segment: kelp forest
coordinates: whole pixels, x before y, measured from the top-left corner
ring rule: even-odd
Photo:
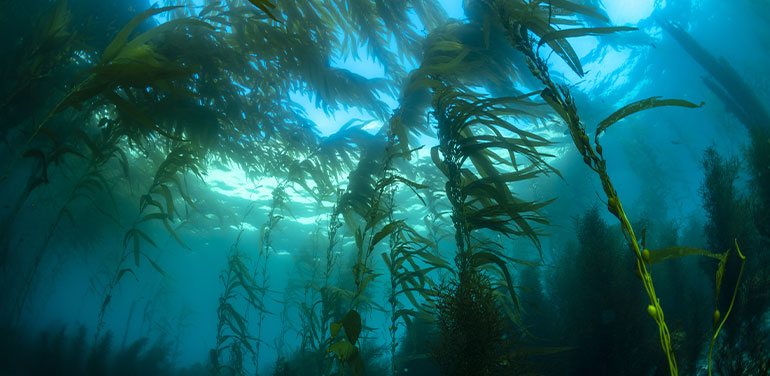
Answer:
[[[0,206],[0,375],[244,375],[301,376],[689,375],[770,376],[770,89],[770,2],[753,0],[165,0],[154,4],[144,0],[0,0]]]

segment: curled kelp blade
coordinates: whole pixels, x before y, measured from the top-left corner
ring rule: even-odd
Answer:
[[[621,108],[599,123],[596,133],[596,137],[618,121],[634,113],[657,107],[668,106],[677,106],[691,108],[697,108],[703,106],[704,102],[697,104],[681,99],[661,99],[661,96],[655,96],[648,98],[631,103]]]
[[[615,26],[611,27],[580,28],[578,28],[559,30],[554,31],[544,35],[543,36],[538,43],[538,47],[553,40],[569,38],[585,36],[596,36],[602,34],[608,34],[621,31],[633,31],[638,29],[634,27],[622,26]]]

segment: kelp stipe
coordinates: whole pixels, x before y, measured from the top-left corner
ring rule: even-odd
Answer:
[[[598,124],[594,139],[595,149],[591,144],[577,113],[577,108],[566,86],[558,85],[552,81],[547,63],[539,56],[539,47],[545,43],[580,76],[584,74],[580,61],[565,38],[573,36],[586,35],[596,32],[602,33],[631,30],[627,28],[594,28],[576,29],[572,32],[554,29],[551,25],[554,7],[559,11],[609,21],[593,8],[562,1],[550,1],[545,4],[538,3],[505,5],[490,1],[474,2],[473,12],[476,17],[494,17],[516,49],[524,55],[529,71],[546,86],[541,92],[542,99],[557,113],[567,126],[574,145],[588,167],[599,175],[607,201],[607,209],[620,221],[623,233],[629,246],[636,257],[636,266],[650,301],[647,310],[658,326],[661,346],[668,361],[670,373],[674,376],[678,373],[669,331],[648,270],[647,265],[672,257],[679,257],[690,254],[703,254],[708,252],[677,247],[667,248],[660,252],[647,250],[643,241],[639,243],[606,170],[606,165],[598,139],[599,133],[626,116],[645,109],[662,106],[700,107],[683,100],[654,97],[632,103],[620,109]]]
[[[166,230],[179,246],[189,250],[171,226],[173,222],[182,218],[182,212],[175,206],[172,194],[172,187],[184,200],[184,209],[195,208],[193,201],[187,193],[187,186],[184,179],[187,173],[192,173],[202,180],[205,172],[201,157],[196,149],[189,144],[183,143],[172,146],[166,157],[157,168],[153,181],[146,193],[141,196],[139,202],[139,209],[130,229],[125,232],[123,239],[123,245],[121,253],[113,271],[103,291],[104,298],[98,315],[95,339],[98,339],[104,324],[104,318],[112,298],[113,291],[128,273],[138,278],[132,267],[125,264],[132,258],[135,267],[139,267],[142,258],[149,262],[152,267],[164,277],[166,273],[148,252],[140,248],[143,243],[151,244],[155,249],[159,248],[157,243],[141,228],[149,223],[162,223]]]
[[[405,220],[395,220],[393,216],[394,199],[396,192],[395,186],[390,193],[390,209],[388,219],[389,227],[393,228],[389,235],[389,251],[380,253],[383,259],[389,275],[389,287],[388,296],[390,323],[388,330],[390,338],[391,373],[398,374],[403,365],[404,360],[397,357],[397,351],[399,344],[397,337],[399,327],[403,327],[408,331],[412,331],[415,320],[425,323],[433,320],[434,315],[436,292],[440,289],[430,274],[438,272],[451,272],[451,266],[441,255],[437,243],[424,237],[407,224]],[[408,309],[403,301],[404,296],[413,307]],[[414,185],[408,185],[413,189],[419,187]],[[418,188],[428,188],[422,185]]]
[[[257,353],[252,343],[254,339],[249,333],[247,316],[236,308],[243,305],[244,300],[247,307],[260,311],[264,309],[262,300],[255,294],[261,291],[244,262],[244,256],[239,249],[240,240],[243,230],[241,230],[232,246],[228,255],[227,269],[222,271],[220,276],[224,289],[220,297],[217,312],[218,322],[215,348],[211,349],[209,361],[214,375],[246,375],[243,367],[244,355],[253,355]]]
[[[81,170],[73,182],[68,194],[64,197],[53,222],[49,224],[42,243],[36,250],[32,265],[28,271],[18,297],[18,302],[16,306],[16,316],[14,322],[18,322],[23,314],[30,290],[33,286],[40,267],[47,253],[50,242],[65,219],[75,226],[77,222],[72,211],[75,202],[82,199],[88,200],[92,207],[114,222],[119,224],[118,218],[109,211],[117,211],[115,200],[112,193],[113,185],[108,182],[109,171],[111,167],[111,162],[117,160],[122,174],[117,178],[128,180],[129,176],[128,162],[125,154],[120,147],[118,135],[106,128],[98,135],[89,135],[79,130],[73,131],[74,144],[70,146],[62,143],[61,139],[52,131],[45,129],[44,133],[53,141],[53,152],[50,157],[46,157],[40,152],[43,175],[37,178],[38,184],[47,179],[45,172],[45,166],[52,163],[59,164],[63,155],[76,156],[82,160],[83,166],[78,166]],[[104,199],[105,195],[111,207],[105,208],[98,204]],[[89,151],[86,155],[76,151],[83,146]],[[32,187],[26,186],[24,195],[28,194]]]
[[[268,262],[271,254],[274,251],[272,247],[272,232],[284,215],[276,213],[276,208],[283,212],[286,200],[285,186],[285,182],[277,185],[272,192],[272,199],[270,209],[267,220],[262,226],[260,230],[259,247],[259,255],[253,273],[252,278],[255,282],[258,277],[258,273],[261,273],[261,283],[258,290],[259,296],[258,295],[259,302],[264,302],[266,294],[269,288]],[[259,371],[259,359],[262,340],[262,330],[264,321],[266,314],[264,307],[259,307],[257,315],[257,334],[254,355],[255,368]],[[261,271],[258,270],[261,265]]]
[[[594,205],[575,220],[574,233],[569,243],[559,250],[553,268],[543,268],[547,278],[548,295],[541,302],[553,308],[542,313],[536,320],[539,326],[546,326],[543,331],[536,331],[537,327],[532,329],[532,333],[543,335],[546,341],[569,347],[548,357],[543,365],[545,375],[606,375],[649,376],[652,369],[657,369],[659,374],[667,372],[666,360],[661,354],[656,336],[639,336],[657,328],[645,310],[638,308],[646,306],[647,295],[639,286],[639,280],[633,271],[635,259],[625,246],[623,237],[616,226],[611,226],[602,216],[601,206]]]
[[[744,269],[740,255],[731,252],[730,261],[724,266],[720,265],[720,274],[722,285],[731,286],[740,277],[744,281],[729,304],[716,301],[713,326],[715,331],[722,315],[732,307],[730,320],[723,322],[720,339],[714,342],[711,368],[718,374],[764,375],[770,368],[770,354],[767,350],[768,330],[764,318],[770,304],[770,277],[767,273],[770,255],[767,251],[768,238],[763,235],[766,229],[762,227],[764,214],[756,211],[764,205],[763,187],[759,184],[763,178],[751,165],[768,157],[770,154],[755,153],[756,139],[752,138],[752,144],[749,149],[750,172],[754,175],[753,183],[754,189],[742,195],[736,179],[741,172],[738,158],[724,158],[712,147],[705,151],[702,161],[705,175],[700,192],[707,220],[704,226],[710,248],[731,248],[737,244],[752,251],[750,256],[753,262]],[[740,269],[733,260],[741,261]],[[748,217],[747,213],[753,214],[753,219]]]
[[[373,308],[385,310],[367,296],[366,287],[381,274],[374,272],[373,268],[375,247],[386,238],[390,239],[391,253],[381,253],[391,277],[391,288],[401,284],[414,285],[416,293],[421,293],[420,285],[424,282],[424,278],[419,275],[419,283],[412,279],[405,281],[399,281],[400,271],[392,267],[395,260],[394,248],[398,249],[396,237],[402,230],[410,229],[403,220],[394,220],[392,196],[398,185],[402,184],[408,187],[422,200],[417,190],[426,188],[400,175],[392,165],[396,158],[407,158],[412,150],[403,153],[395,147],[397,138],[388,131],[386,141],[379,138],[372,141],[366,154],[362,155],[357,168],[349,174],[350,185],[342,197],[341,203],[345,204],[341,211],[347,225],[354,234],[356,249],[356,259],[352,269],[355,286],[355,290],[346,292],[350,301],[350,309],[342,320],[329,325],[332,342],[343,327],[348,340],[333,342],[327,350],[336,355],[343,368],[347,367],[356,376],[364,374],[364,362],[360,353],[362,347],[356,345],[363,323],[359,311]],[[409,315],[416,314],[414,310],[396,311],[398,288],[391,290],[391,326],[389,330],[391,335],[391,370],[394,370],[395,328],[399,319],[408,320]],[[410,230],[415,236],[410,239],[401,238],[401,251],[411,242],[428,241]],[[411,254],[406,253],[398,256],[403,258],[400,262],[411,259]],[[415,301],[416,308],[421,306]],[[420,273],[419,268],[415,273]]]

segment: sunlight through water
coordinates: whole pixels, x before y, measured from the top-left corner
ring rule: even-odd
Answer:
[[[604,6],[610,18],[612,24],[617,25],[636,24],[640,21],[650,16],[655,7],[655,0],[608,0],[604,2]]]

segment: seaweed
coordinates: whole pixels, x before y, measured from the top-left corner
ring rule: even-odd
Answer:
[[[118,145],[119,137],[107,131],[92,137],[79,130],[73,133],[75,138],[88,147],[88,157],[67,146],[55,145],[56,152],[49,160],[56,164],[60,163],[63,155],[72,154],[86,160],[84,166],[80,166],[79,176],[73,181],[70,191],[63,199],[54,219],[49,225],[42,242],[35,252],[33,262],[24,279],[24,283],[19,294],[14,322],[18,322],[23,314],[30,290],[36,278],[44,258],[48,253],[50,243],[62,222],[67,218],[74,226],[77,222],[72,212],[75,202],[85,200],[94,208],[116,223],[119,222],[112,213],[102,207],[101,199],[106,196],[115,213],[115,201],[111,191],[112,187],[107,178],[111,163],[114,159],[121,166],[122,178],[128,178],[128,164],[126,156]]]
[[[224,289],[220,297],[217,312],[218,322],[215,348],[210,350],[210,362],[213,374],[218,375],[246,375],[243,367],[244,355],[251,354],[255,356],[256,351],[252,343],[254,339],[249,333],[246,316],[238,310],[239,304],[239,298],[245,300],[247,307],[251,307],[261,312],[264,308],[264,301],[255,294],[262,292],[257,282],[252,278],[244,261],[245,256],[240,252],[239,247],[240,240],[243,230],[241,230],[231,248],[228,258],[228,268],[222,271],[220,276]]]
[[[671,341],[671,336],[647,266],[652,252],[646,249],[646,243],[643,236],[641,244],[637,240],[635,233],[606,170],[606,161],[602,155],[602,149],[598,142],[598,133],[620,118],[646,107],[654,106],[653,99],[643,100],[617,111],[607,119],[601,122],[594,139],[595,148],[591,145],[584,126],[581,122],[577,112],[577,107],[566,86],[555,84],[550,75],[547,63],[540,57],[539,52],[535,47],[550,27],[551,19],[550,15],[554,8],[565,10],[561,5],[548,3],[544,5],[535,3],[492,9],[491,3],[479,4],[479,13],[490,12],[504,29],[511,42],[525,57],[531,74],[540,80],[545,87],[540,94],[543,99],[561,118],[567,126],[574,145],[583,158],[584,163],[600,177],[603,189],[607,199],[607,207],[610,213],[620,221],[622,231],[631,250],[636,257],[636,265],[650,302],[646,310],[658,325],[661,346],[666,357],[671,375],[677,375],[678,371]],[[550,43],[550,47],[560,57],[579,75],[583,74],[582,69],[573,52],[562,44]],[[679,100],[662,102],[688,107],[698,107],[690,102]],[[577,12],[590,16],[585,10]]]
[[[657,242],[637,238],[633,230],[653,225],[631,222],[609,177],[598,136],[636,112],[660,106],[695,108],[703,105],[679,99],[647,98],[618,109],[598,125],[591,143],[568,88],[553,82],[542,54],[552,52],[579,75],[586,73],[570,38],[629,31],[634,28],[605,26],[606,15],[588,2],[467,1],[467,20],[448,20],[437,1],[249,1],[210,1],[201,6],[171,2],[139,12],[123,26],[124,14],[116,15],[117,30],[105,29],[93,42],[63,0],[47,11],[51,18],[39,31],[42,50],[19,53],[19,79],[3,84],[2,118],[15,119],[2,129],[10,161],[3,170],[20,188],[0,235],[3,277],[20,279],[18,317],[28,308],[31,284],[67,218],[80,228],[79,210],[99,210],[124,228],[99,307],[91,359],[78,358],[95,373],[163,373],[169,356],[146,340],[124,346],[112,360],[105,316],[126,295],[118,288],[125,278],[146,279],[142,263],[153,276],[165,278],[171,265],[160,263],[166,237],[174,248],[199,249],[206,243],[179,230],[183,224],[201,232],[231,225],[239,230],[229,250],[220,246],[222,291],[216,303],[217,325],[207,371],[216,374],[263,372],[272,293],[270,280],[279,228],[293,222],[291,195],[313,198],[316,213],[329,213],[316,221],[309,247],[290,251],[295,264],[284,296],[274,373],[315,375],[437,372],[417,334],[434,333],[432,353],[440,369],[449,374],[505,374],[529,372],[529,357],[572,358],[573,372],[587,370],[597,351],[611,348],[616,359],[632,358],[636,363],[602,365],[616,373],[649,372],[658,362],[654,337],[635,335],[608,344],[584,334],[583,344],[570,337],[552,347],[529,346],[528,339],[552,344],[537,315],[551,316],[535,269],[546,264],[548,218],[543,213],[551,199],[528,200],[521,186],[546,176],[560,176],[545,149],[557,145],[530,128],[562,119],[584,163],[600,176],[608,210],[617,218],[631,253],[615,258],[598,250],[619,247],[595,209],[583,217],[577,246],[569,249],[583,266],[565,264],[552,275],[567,279],[580,294],[557,304],[577,313],[562,325],[572,329],[597,315],[580,311],[581,294],[617,294],[599,281],[611,280],[622,292],[639,287],[633,276],[638,273],[650,301],[645,312],[642,292],[603,310],[625,311],[614,332],[643,331],[655,321],[671,374],[677,373],[673,352],[681,350],[684,326],[672,321],[670,333],[650,273],[674,279],[661,265],[690,255],[719,261],[715,312],[731,312],[715,321],[713,349],[716,367],[730,367],[734,337],[756,328],[750,298],[764,299],[760,265],[747,264],[744,277],[739,279],[732,247],[746,249],[753,262],[762,256],[750,250],[766,240],[731,234],[732,214],[707,225],[722,237],[705,249],[677,245],[676,235]],[[242,169],[252,183],[275,180],[272,200],[265,209],[253,257],[239,243],[247,228],[246,216],[230,222],[196,187],[210,168]],[[31,278],[9,269],[7,261],[25,251],[22,235],[14,230],[38,189],[57,201],[40,236],[44,246],[31,256]],[[374,136],[364,130],[369,120],[352,120],[327,137],[289,95],[301,92],[328,114],[353,108],[386,125]],[[750,154],[754,191],[739,203],[766,236],[764,176],[767,134],[756,133]],[[360,49],[385,67],[384,77],[372,80],[337,66],[341,59],[359,57]],[[742,117],[747,111],[728,86],[715,79],[706,83]],[[427,158],[416,157],[421,136],[438,138]],[[518,240],[537,251],[538,262],[519,255]],[[179,336],[182,326],[162,325],[157,337]],[[393,113],[383,97],[399,95],[398,107]],[[378,330],[371,317],[385,317],[387,330]],[[292,330],[298,334],[297,349],[286,338]],[[124,217],[118,210],[128,203],[135,208]],[[59,337],[51,336],[47,346],[59,347]],[[155,315],[155,306],[147,301],[147,317]],[[751,351],[762,351],[764,344],[757,340]],[[411,62],[419,66],[409,73],[403,67]],[[110,257],[109,247],[94,257]],[[387,348],[377,337],[387,334]],[[377,295],[383,282],[387,295]],[[144,356],[148,368],[137,365]]]
[[[554,307],[544,324],[550,327],[545,340],[571,347],[565,351],[550,355],[544,365],[547,374],[581,375],[589,373],[607,374],[649,375],[653,369],[666,369],[666,361],[657,350],[654,337],[637,335],[655,329],[646,312],[640,309],[646,298],[644,291],[638,288],[639,281],[635,273],[629,272],[634,265],[633,255],[623,252],[624,246],[622,236],[603,219],[598,207],[594,206],[576,219],[574,240],[559,254],[556,265],[545,278],[550,297],[545,303]]]
[[[93,343],[86,340],[86,329],[83,325],[72,329],[63,326],[42,331],[35,336],[29,335],[19,336],[13,335],[3,336],[0,346],[4,351],[3,371],[9,374],[42,375],[86,375],[90,376],[111,375],[187,375],[192,376],[206,374],[202,366],[196,365],[185,368],[177,367],[168,360],[171,350],[169,344],[161,339],[153,341],[147,338],[140,338],[126,346],[115,347],[112,338],[112,332],[107,333],[98,341]],[[3,329],[3,334],[11,334],[7,329]]]
[[[431,356],[436,362],[443,375],[512,375],[517,365],[514,361],[513,343],[507,334],[510,330],[509,326],[511,322],[507,320],[499,306],[499,301],[492,287],[490,279],[478,271],[471,269],[460,271],[458,278],[447,285],[442,286],[438,289],[436,318],[439,335],[438,341],[431,346]]]
[[[757,128],[767,132],[770,125],[770,114],[749,85],[726,59],[714,57],[706,48],[701,45],[688,33],[679,26],[659,19],[658,23],[683,47],[686,52],[710,74],[711,78],[703,77],[704,84],[715,93],[718,98],[725,104],[727,111],[731,112],[750,130]]]

